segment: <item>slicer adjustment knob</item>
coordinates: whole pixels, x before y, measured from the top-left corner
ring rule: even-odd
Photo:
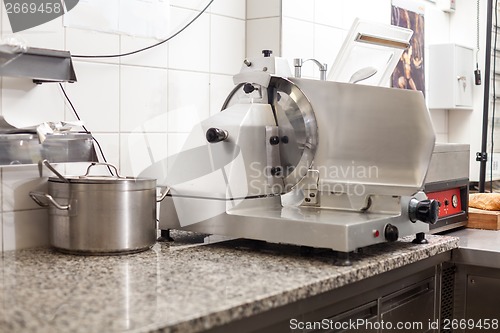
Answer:
[[[418,220],[426,223],[433,224],[437,222],[439,214],[439,209],[440,205],[439,201],[432,199],[428,199],[420,201],[414,198],[410,200],[409,207],[409,216],[411,221],[415,222]]]
[[[256,90],[256,88],[250,83],[245,83],[243,87],[244,92],[247,94],[248,94]]]
[[[271,136],[269,142],[270,144],[274,146],[275,145],[279,144],[280,142],[280,138],[277,136]]]
[[[272,50],[262,50],[262,55],[263,53],[264,57],[270,57],[273,52]]]
[[[391,224],[387,224],[385,227],[384,234],[386,240],[390,242],[392,242],[396,241],[399,237],[399,232],[397,227]]]
[[[206,138],[209,143],[215,143],[226,140],[228,137],[228,132],[224,130],[217,128],[209,128],[206,133]]]

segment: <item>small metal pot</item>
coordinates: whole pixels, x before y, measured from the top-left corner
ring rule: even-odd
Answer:
[[[119,175],[115,166],[105,163],[92,163],[84,176],[63,176],[52,167],[47,160],[41,162],[58,176],[48,178],[48,193],[30,192],[30,197],[41,206],[49,208],[50,241],[52,246],[63,252],[78,254],[103,255],[131,253],[142,251],[151,247],[156,242],[156,202],[162,200],[166,194],[157,199],[156,194],[156,179],[125,177]],[[117,176],[89,176],[89,170],[96,165],[105,165],[115,169]]]

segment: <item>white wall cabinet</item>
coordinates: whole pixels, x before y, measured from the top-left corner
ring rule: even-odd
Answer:
[[[428,105],[430,109],[473,109],[473,104],[472,97],[474,62],[472,49],[454,44],[438,44],[429,46],[429,94]]]

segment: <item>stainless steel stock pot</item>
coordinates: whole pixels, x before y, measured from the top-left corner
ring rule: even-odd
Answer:
[[[125,177],[119,175],[115,166],[105,163],[92,163],[84,176],[63,176],[51,166],[47,160],[41,162],[58,176],[48,178],[48,193],[36,192],[30,192],[31,198],[41,206],[49,207],[50,242],[57,249],[64,252],[79,254],[102,255],[132,253],[148,249],[156,242],[156,203],[164,198],[156,198],[156,179]],[[97,176],[89,175],[90,169],[97,165],[103,165],[114,168],[117,176]]]

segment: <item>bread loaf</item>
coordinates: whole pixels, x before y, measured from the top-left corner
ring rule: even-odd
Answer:
[[[469,195],[469,207],[481,209],[485,210],[500,211],[500,193],[474,193]]]

